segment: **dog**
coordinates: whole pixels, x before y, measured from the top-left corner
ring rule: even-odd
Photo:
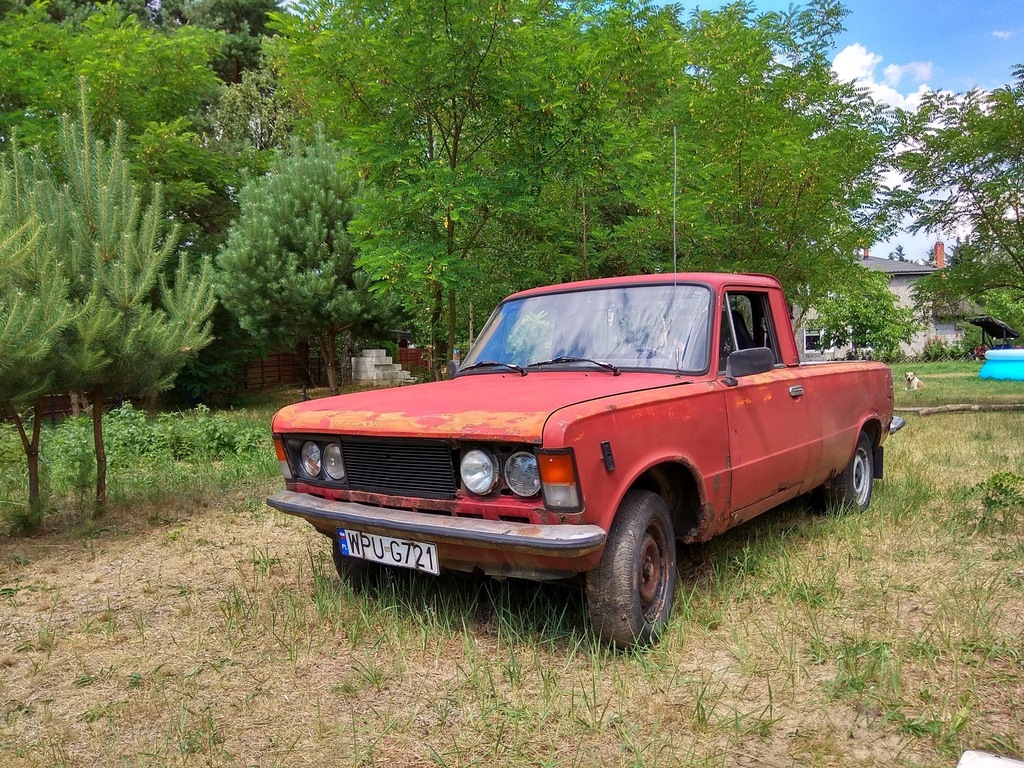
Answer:
[[[916,373],[912,371],[908,371],[905,376],[906,380],[906,390],[919,390],[925,388],[925,383],[918,377]]]

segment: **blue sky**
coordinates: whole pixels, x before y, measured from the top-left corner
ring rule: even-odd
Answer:
[[[1010,80],[1013,65],[1024,64],[1024,0],[870,0],[851,0],[845,4],[851,12],[844,23],[848,30],[836,40],[838,51],[857,44],[883,59],[880,72],[888,65],[903,67],[917,63],[924,64],[927,75],[921,82],[932,88],[962,92],[975,87],[992,89]]]
[[[846,4],[851,12],[845,21],[846,31],[837,40],[833,68],[842,79],[854,79],[871,90],[877,100],[913,110],[922,93],[930,90],[965,92],[974,88],[993,89],[1010,81],[1015,64],[1024,64],[1024,0],[850,0]],[[922,260],[937,239],[952,241],[956,233],[922,233],[914,235],[904,231],[890,241],[876,244],[872,249],[873,255],[886,256],[901,244],[908,258]]]
[[[843,23],[847,30],[837,38],[833,56],[833,67],[840,79],[854,80],[868,89],[878,101],[913,110],[923,93],[932,90],[964,92],[974,88],[993,89],[1010,81],[1014,65],[1024,64],[1024,0],[845,0],[849,14]],[[904,233],[891,241],[874,245],[871,254],[884,257],[901,244],[909,258],[923,260],[935,239],[953,240],[952,233],[911,235]],[[785,11],[792,5],[791,0],[752,0],[758,11]],[[725,2],[681,2],[685,12],[695,7],[718,8]]]
[[[893,87],[906,96],[922,84],[930,88],[963,92],[975,87],[994,88],[1009,81],[1013,65],[1024,64],[1024,0],[847,0],[843,3],[849,12],[844,23],[846,31],[837,38],[834,56],[849,48],[858,46],[879,60],[874,75],[878,83],[886,83],[886,67],[900,68],[890,74],[903,76]],[[758,11],[785,11],[792,5],[805,5],[791,0],[752,0]],[[696,7],[717,9],[726,3],[713,0],[680,1],[685,13]]]

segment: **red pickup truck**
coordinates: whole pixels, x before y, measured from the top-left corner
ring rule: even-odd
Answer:
[[[872,362],[800,363],[783,290],[770,276],[696,273],[625,277],[550,286],[513,294],[498,305],[454,378],[445,381],[331,397],[292,405],[275,414],[272,431],[287,489],[267,500],[275,509],[304,518],[330,540],[340,575],[358,588],[387,565],[435,573],[445,570],[541,580],[580,579],[585,585],[591,625],[604,640],[619,646],[656,642],[669,619],[676,588],[676,543],[702,542],[801,494],[819,490],[826,503],[866,508],[882,470],[883,442],[903,421],[893,417],[893,382],[887,366]]]

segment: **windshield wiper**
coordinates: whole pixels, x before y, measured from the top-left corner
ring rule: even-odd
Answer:
[[[525,368],[514,363],[491,360],[485,360],[460,368],[458,372],[460,374],[466,371],[481,368],[504,367],[516,371],[522,376],[526,376],[528,372]]]
[[[567,363],[589,363],[610,371],[617,377],[621,372],[617,366],[608,362],[589,358],[570,356],[561,356],[549,360],[533,362],[528,365],[528,368],[537,367]]]

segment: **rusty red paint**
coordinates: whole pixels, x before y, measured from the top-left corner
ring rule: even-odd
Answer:
[[[667,384],[664,374],[648,373],[617,377],[607,374],[586,377],[582,372],[543,372],[524,377],[499,374],[468,375],[447,381],[357,393],[302,402],[282,409],[274,418],[272,428],[275,433],[338,433],[384,437],[447,438],[463,440],[539,442],[544,423],[551,414],[553,403],[574,402],[584,390],[588,397],[602,398]],[[586,378],[585,389],[580,386]]]

